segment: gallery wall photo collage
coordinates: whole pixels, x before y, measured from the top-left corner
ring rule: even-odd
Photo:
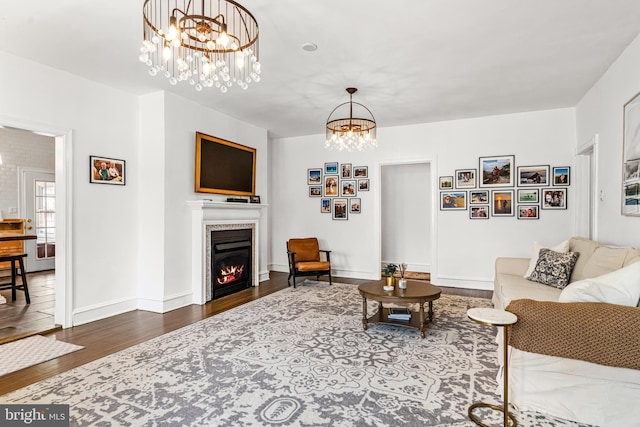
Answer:
[[[354,166],[350,163],[326,162],[323,168],[312,168],[307,170],[308,197],[320,199],[320,212],[330,214],[334,220],[348,220],[350,214],[360,214],[362,207],[359,192],[369,191],[369,183],[368,166]]]

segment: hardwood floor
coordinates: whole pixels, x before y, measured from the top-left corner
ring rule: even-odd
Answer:
[[[46,335],[53,335],[59,340],[83,346],[83,349],[47,362],[3,376],[0,382],[0,395],[13,391],[100,358],[222,312],[288,287],[286,273],[271,272],[269,281],[261,282],[260,287],[247,289],[218,299],[201,306],[192,305],[161,314],[137,310],[87,324],[57,331]],[[442,287],[443,293],[487,298],[491,298],[491,291],[460,289]],[[369,280],[341,278],[334,278],[334,282],[359,284]]]

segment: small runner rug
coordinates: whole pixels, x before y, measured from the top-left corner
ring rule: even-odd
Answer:
[[[52,338],[47,338],[39,335],[35,335],[24,339],[0,345],[0,376],[26,368],[84,348],[84,347],[56,340]]]

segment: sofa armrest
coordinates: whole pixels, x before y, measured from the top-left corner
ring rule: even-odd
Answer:
[[[530,258],[499,257],[495,261],[495,274],[509,274],[523,277],[529,266]]]

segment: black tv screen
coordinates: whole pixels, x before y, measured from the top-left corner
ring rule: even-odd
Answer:
[[[256,149],[197,132],[196,137],[195,192],[250,196],[255,194],[255,171]]]

